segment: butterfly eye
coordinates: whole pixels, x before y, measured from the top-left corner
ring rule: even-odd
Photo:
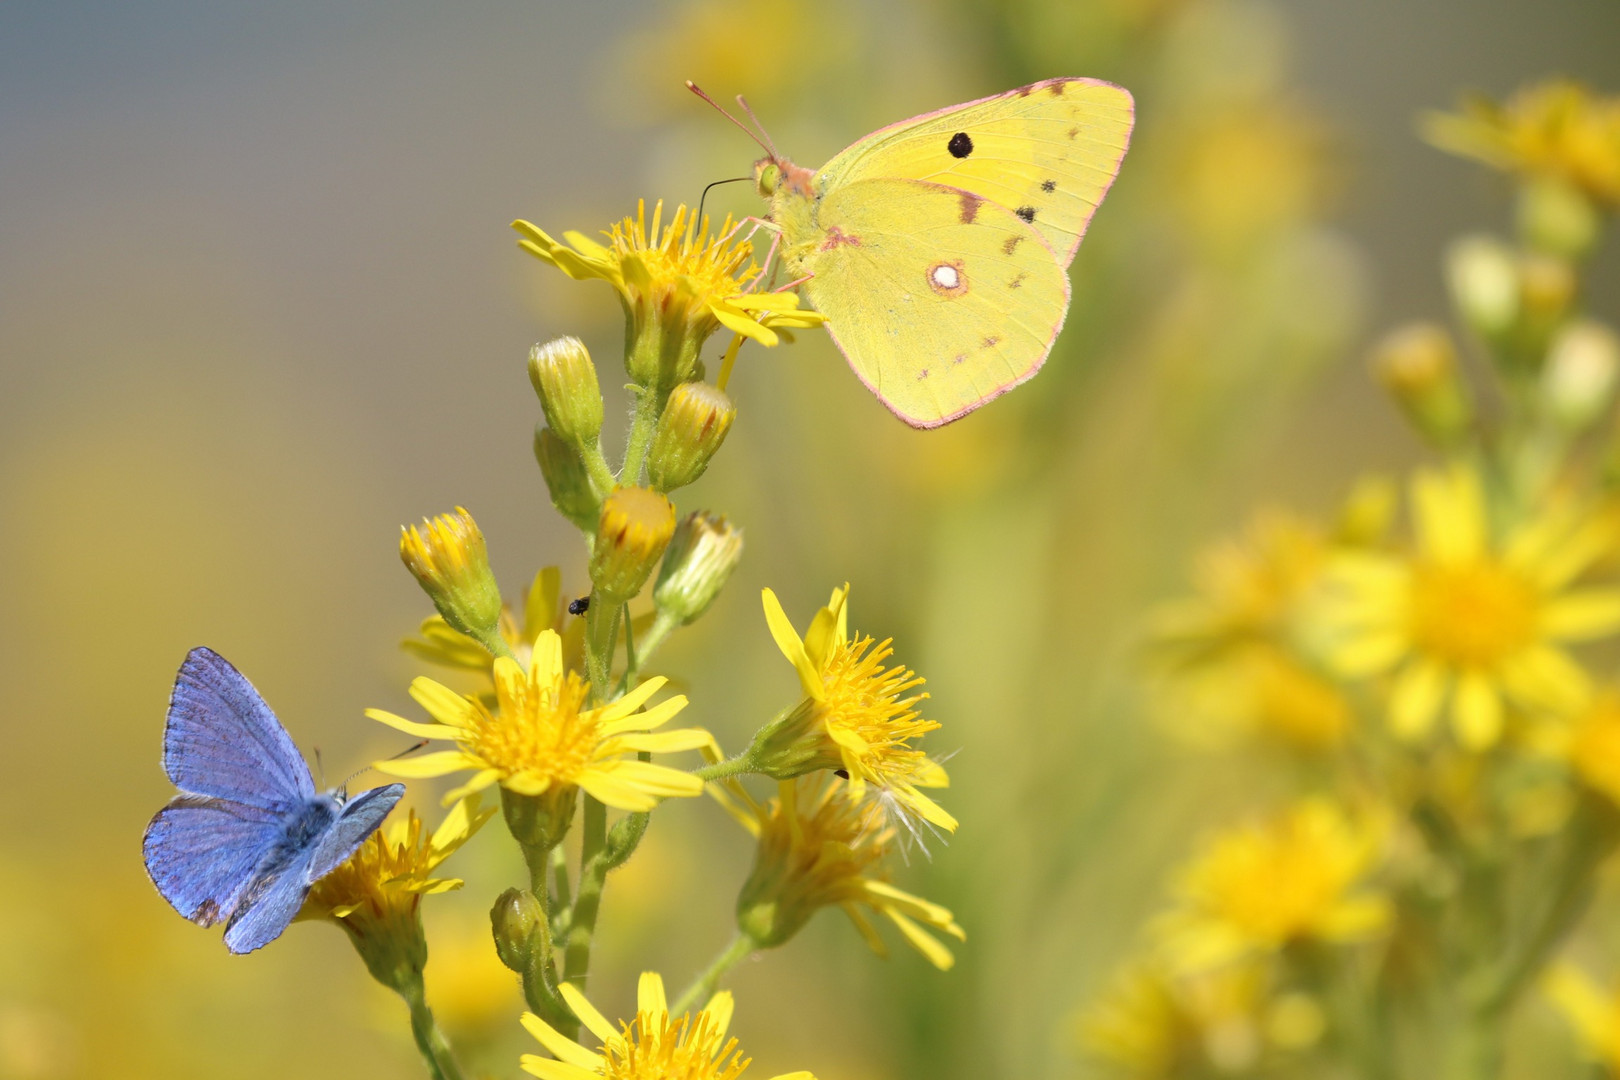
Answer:
[[[759,194],[764,197],[773,196],[780,184],[782,173],[781,168],[773,161],[768,159],[756,165],[756,183]]]

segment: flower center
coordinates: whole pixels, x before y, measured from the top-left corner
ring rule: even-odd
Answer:
[[[1213,905],[1221,916],[1261,940],[1282,943],[1305,934],[1334,903],[1346,883],[1343,865],[1330,854],[1297,846],[1274,838],[1245,838],[1217,856],[1208,885]]]
[[[1422,649],[1458,667],[1493,667],[1534,640],[1539,600],[1532,586],[1520,575],[1503,566],[1488,561],[1460,567],[1423,566],[1418,569],[1412,597],[1411,630],[1416,644]]]
[[[837,729],[857,736],[866,745],[862,755],[874,773],[871,779],[882,780],[884,771],[910,771],[925,754],[909,745],[910,740],[938,727],[937,723],[922,719],[913,708],[926,694],[902,696],[925,681],[901,665],[886,669],[882,662],[892,654],[888,640],[874,647],[871,637],[840,644],[823,672],[824,696],[818,704],[818,713],[830,729]]]
[[[700,1012],[694,1022],[686,1016],[675,1018],[661,1016],[662,1021],[647,1013],[639,1013],[635,1022],[625,1025],[623,1042],[603,1047],[605,1061],[604,1076],[609,1080],[735,1080],[751,1062],[737,1050],[737,1039],[725,1040],[706,1012]]]
[[[596,711],[580,712],[590,685],[570,671],[554,683],[542,686],[529,679],[518,684],[510,697],[504,687],[499,695],[499,711],[474,730],[471,749],[477,756],[508,775],[524,772],[572,785],[592,759],[599,740]]]

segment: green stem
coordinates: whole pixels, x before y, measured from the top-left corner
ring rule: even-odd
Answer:
[[[589,445],[577,447],[598,499],[604,497],[613,490],[618,482],[606,460],[598,441],[592,440]]]
[[[755,767],[751,750],[722,762],[692,770],[692,774],[706,781],[716,780],[747,773],[754,771]]]
[[[636,403],[631,428],[628,436],[625,460],[618,477],[618,483],[625,486],[640,486],[645,457],[659,418],[661,402],[657,393],[650,387],[640,387],[635,389]]]
[[[524,996],[531,1009],[554,1026],[560,1021],[566,1022],[571,1013],[557,993],[553,942],[549,912],[548,877],[552,851],[537,846],[523,845],[523,851],[530,877],[530,890],[540,913],[530,941],[527,961],[522,976]]]
[[[556,908],[560,910],[568,908],[571,904],[571,889],[567,864],[566,851],[559,845],[551,852],[551,860],[554,877],[554,887],[553,892]]]
[[[493,657],[515,659],[514,653],[497,628],[484,635],[480,635],[475,638]]]
[[[409,1008],[412,1032],[417,1046],[434,1080],[461,1080],[461,1073],[456,1063],[447,1039],[439,1028],[425,1000],[425,992],[419,975],[414,984],[400,991]]]
[[[598,703],[609,690],[613,655],[616,643],[618,623],[624,604],[609,599],[599,590],[593,589],[586,617],[585,657],[587,673],[591,686],[592,703]]]
[[[608,868],[607,849],[606,806],[588,794],[584,794],[581,860],[577,891],[572,910],[564,958],[564,981],[571,982],[582,990],[589,968],[591,948],[605,878]]]
[[[710,965],[677,999],[671,1007],[671,1017],[677,1017],[688,1012],[696,1005],[706,1004],[715,992],[721,979],[730,969],[753,953],[758,947],[754,941],[739,931],[725,949]]]
[[[659,610],[652,625],[630,654],[627,668],[618,685],[618,696],[622,696],[635,683],[641,668],[671,633],[681,625],[679,617],[663,610]],[[627,626],[627,647],[629,642]]]

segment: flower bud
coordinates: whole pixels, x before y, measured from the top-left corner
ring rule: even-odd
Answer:
[[[1376,375],[1416,428],[1429,440],[1440,445],[1450,445],[1465,432],[1471,420],[1471,410],[1458,377],[1456,349],[1447,330],[1435,324],[1413,323],[1391,332],[1373,349],[1372,364]]]
[[[509,887],[497,899],[490,913],[492,933],[497,954],[504,966],[520,974],[527,973],[531,938],[544,915],[534,895],[524,890]]]
[[[566,518],[580,528],[588,531],[595,528],[600,514],[600,499],[579,452],[547,427],[537,426],[533,451],[546,483],[554,507]]]
[[[497,636],[501,610],[501,596],[489,566],[484,537],[467,511],[458,507],[455,512],[424,521],[422,526],[403,527],[399,554],[448,625],[483,642]]]
[[[1519,313],[1520,282],[1513,254],[1502,242],[1488,236],[1472,236],[1454,243],[1447,254],[1447,277],[1453,301],[1462,317],[1472,329],[1489,339],[1497,338],[1511,327]]]
[[[590,574],[594,587],[611,602],[624,603],[639,593],[670,541],[675,528],[675,509],[669,500],[659,493],[640,487],[619,487],[603,501],[590,563]]]
[[[553,784],[541,795],[527,795],[502,787],[501,797],[504,819],[511,834],[526,851],[548,852],[564,839],[572,823],[577,805],[577,788],[571,785]]]
[[[531,381],[540,400],[547,424],[562,439],[577,448],[594,444],[599,436],[603,420],[603,401],[595,370],[585,345],[576,337],[564,337],[531,347],[528,364]]]
[[[1548,413],[1561,427],[1572,433],[1579,433],[1598,420],[1609,408],[1620,372],[1620,340],[1612,329],[1592,320],[1580,320],[1566,326],[1553,341],[1541,377],[1541,394]]]
[[[724,392],[705,382],[686,382],[676,387],[667,400],[650,448],[648,460],[649,477],[655,490],[668,491],[692,483],[703,474],[709,461],[721,446],[735,418],[736,408]]]
[[[1537,251],[1568,258],[1578,258],[1588,253],[1602,231],[1600,216],[1588,197],[1575,186],[1556,178],[1541,178],[1527,184],[1521,189],[1516,213],[1519,230],[1526,245]]]
[[[1521,307],[1527,320],[1543,325],[1560,319],[1568,309],[1575,296],[1577,285],[1574,269],[1567,259],[1555,256],[1533,253],[1522,257],[1519,266]]]
[[[654,601],[658,609],[676,618],[683,625],[693,622],[707,610],[722,589],[740,560],[743,546],[742,530],[731,525],[722,517],[699,511],[681,521],[667,549],[653,593]]]

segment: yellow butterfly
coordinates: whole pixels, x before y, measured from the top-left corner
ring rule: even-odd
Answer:
[[[1066,317],[1070,294],[1067,271],[1093,214],[1117,175],[1132,132],[1135,105],[1128,90],[1088,78],[1056,78],[898,122],[862,138],[815,172],[790,163],[763,138],[768,156],[755,164],[754,174],[785,262],[859,378],[898,417],[914,427],[933,428],[959,418],[1032,377],[1046,359]]]

